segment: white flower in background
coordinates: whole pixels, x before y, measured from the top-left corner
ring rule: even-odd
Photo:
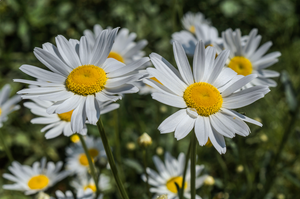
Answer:
[[[36,124],[46,124],[46,125],[42,130],[41,128],[41,132],[43,132],[47,131],[45,134],[46,139],[49,139],[54,138],[62,134],[62,133],[66,136],[70,136],[74,134],[74,133],[71,128],[71,119],[73,111],[73,110],[70,111],[65,113],[57,114],[49,114],[46,112],[47,108],[54,104],[52,103],[54,102],[46,101],[47,100],[32,99],[33,102],[26,102],[25,101],[24,106],[30,109],[32,113],[42,117],[35,118],[31,120],[31,123]],[[94,103],[99,103],[98,105],[102,111],[100,112],[100,116],[101,115],[116,109],[119,107],[119,104],[115,103],[108,102],[100,103],[97,101]],[[87,129],[85,124],[81,132],[79,132],[80,134],[85,135],[87,134]],[[76,137],[71,137],[74,138],[74,142],[76,141]],[[73,135],[76,136],[78,135]]]
[[[19,105],[15,105],[21,100],[21,97],[17,95],[9,99],[9,94],[10,96],[11,89],[10,85],[7,84],[1,89],[0,94],[0,127],[2,127],[4,122],[8,119],[7,116],[12,112],[19,109],[20,107]]]
[[[204,18],[206,17],[200,12],[195,13],[195,14],[191,12],[187,12],[183,17],[182,20],[182,24],[186,30],[190,31],[191,33],[195,33],[196,29],[196,25],[200,25],[205,24],[209,25],[210,23],[210,21]]]
[[[15,184],[3,185],[3,189],[14,190],[24,191],[26,195],[34,194],[38,192],[43,191],[54,185],[54,184],[68,176],[70,173],[69,171],[65,171],[59,172],[63,165],[63,163],[59,161],[56,165],[52,162],[48,162],[46,165],[46,158],[42,158],[41,162],[34,162],[32,167],[26,165],[22,165],[18,162],[14,161],[10,167],[8,168],[13,175],[5,173],[3,177],[11,181],[15,182]]]
[[[244,136],[249,135],[250,129],[244,121],[252,123],[262,127],[262,124],[256,121],[236,112],[230,109],[241,108],[254,102],[263,97],[269,90],[267,86],[257,86],[240,91],[242,87],[254,79],[256,75],[241,76],[236,74],[233,70],[224,67],[226,61],[229,55],[229,50],[222,51],[215,59],[216,52],[214,48],[210,47],[205,48],[204,44],[201,41],[197,44],[193,60],[193,73],[183,48],[176,40],[173,44],[174,55],[179,71],[173,66],[159,55],[154,53],[149,56],[156,69],[152,68],[147,68],[148,72],[159,80],[162,84],[157,83],[156,81],[145,79],[145,83],[157,89],[160,93],[153,93],[152,98],[164,104],[179,108],[181,109],[162,122],[158,128],[161,133],[166,133],[175,132],[175,137],[178,141],[188,135],[194,127],[196,136],[200,145],[203,146],[210,140],[219,153],[225,153],[226,151],[224,136],[231,138],[238,134]]]
[[[278,77],[279,73],[275,71],[265,69],[270,66],[279,61],[277,58],[282,54],[277,51],[264,55],[269,49],[272,45],[271,41],[267,42],[258,48],[259,44],[261,40],[261,36],[257,34],[257,29],[253,29],[250,33],[248,37],[247,41],[243,46],[243,42],[241,40],[241,33],[239,29],[232,31],[231,29],[227,29],[226,31],[222,33],[224,48],[230,50],[229,58],[227,61],[227,66],[232,69],[240,75],[245,76],[251,74],[256,74],[257,78],[253,79],[246,87],[250,87],[254,85],[264,85],[274,87],[278,84],[273,80],[268,78]]]
[[[71,171],[71,172],[76,174],[80,174],[84,173],[88,171],[89,165],[88,160],[86,156],[83,148],[81,142],[77,142],[79,143],[75,143],[70,146],[66,148],[66,153],[67,157],[66,162],[66,168]],[[95,138],[91,136],[88,136],[84,137],[86,144],[87,148],[92,159],[95,161],[99,160],[101,158],[106,158],[106,155],[104,147],[101,138]]]
[[[58,190],[55,192],[56,196],[56,198],[52,197],[51,199],[82,199],[96,199],[95,195],[91,189],[85,189],[87,190],[80,189],[76,191],[76,196],[75,198],[70,190],[66,191],[65,194],[59,190]],[[97,199],[101,199],[103,198],[103,194],[100,194]]]
[[[125,28],[122,28],[117,35],[114,43],[110,53],[109,52],[108,58],[113,58],[125,64],[128,64],[134,61],[142,58],[145,54],[145,52],[141,50],[148,44],[147,40],[142,40],[136,43],[134,41],[137,35],[133,32],[129,34],[129,30]],[[94,45],[97,36],[101,34],[102,28],[102,27],[98,24],[94,26],[94,32],[87,30],[84,31],[84,35],[85,35],[90,45]]]
[[[146,84],[141,80],[142,81],[138,81],[134,83],[137,88],[138,86],[139,90],[139,94],[141,95],[145,95],[150,94],[154,92],[156,92],[158,91],[154,88]],[[143,79],[148,78],[146,79],[151,79],[155,81],[156,81],[161,84],[155,77],[151,76],[148,76],[150,75],[146,72],[142,72],[145,74],[146,74]]]
[[[185,164],[185,155],[182,153],[179,154],[178,159],[174,158],[167,152],[165,155],[165,164],[156,156],[152,157],[157,170],[157,172],[149,168],[146,169],[149,176],[149,183],[152,187],[149,192],[155,193],[155,198],[160,195],[167,194],[169,199],[177,199],[178,197],[176,182],[181,189],[184,185],[184,198],[191,198],[190,191],[190,161],[187,168],[185,181],[183,186],[182,184],[184,168]],[[196,165],[196,189],[202,186],[203,183],[207,176],[205,175],[199,176],[204,167],[203,165]],[[146,183],[146,177],[144,174],[142,177]],[[201,198],[200,196],[196,195],[196,198]]]
[[[81,132],[85,125],[86,119],[92,124],[96,124],[102,111],[99,104],[109,101],[115,101],[121,98],[119,94],[134,93],[139,91],[132,83],[140,78],[140,74],[136,70],[141,67],[150,60],[146,57],[127,65],[108,57],[117,34],[118,28],[111,30],[103,30],[97,37],[93,46],[88,43],[86,37],[81,37],[80,41],[72,39],[68,40],[62,36],[57,36],[56,41],[57,47],[49,43],[43,44],[43,49],[39,48],[34,48],[34,54],[50,71],[29,65],[22,65],[20,68],[23,72],[33,77],[38,79],[38,81],[16,79],[13,81],[39,86],[21,90],[17,94],[22,94],[22,98],[27,99],[36,99],[54,101],[56,102],[47,109],[47,114],[62,114],[73,110],[71,121],[71,127],[72,131],[77,133]]]
[[[84,190],[91,189],[95,194],[96,190],[96,187],[94,181],[92,177],[86,174],[81,174],[83,175],[79,175],[70,183],[72,187],[76,189],[77,190],[83,189]],[[104,174],[100,174],[98,182],[98,187],[101,192],[111,189],[110,178]]]
[[[201,24],[203,25],[195,25],[195,33],[194,31],[195,36],[189,32],[185,30],[178,32],[173,33],[172,36],[173,41],[178,41],[183,47],[185,51],[189,56],[193,56],[196,46],[197,42],[201,40],[204,43],[205,47],[210,46],[216,47],[217,53],[221,52],[221,47],[218,46],[222,43],[222,37],[221,39],[218,35],[218,31],[215,27],[205,24]]]

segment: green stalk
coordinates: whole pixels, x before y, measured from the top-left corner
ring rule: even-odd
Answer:
[[[14,159],[10,150],[6,144],[6,142],[4,140],[4,135],[3,137],[2,132],[0,132],[0,137],[2,144],[7,156],[9,159],[10,163],[14,161]]]
[[[104,146],[110,167],[114,177],[116,183],[120,193],[123,199],[129,199],[125,189],[120,178],[118,174],[117,168],[108,142],[106,135],[101,119],[99,117],[98,123],[97,121],[97,126]]]
[[[191,147],[192,143],[192,139],[190,142],[186,156],[185,164],[184,169],[182,183],[181,183],[182,185],[181,190],[179,194],[179,198],[182,199],[184,199],[183,195],[184,193],[184,189],[186,174],[188,163],[190,155]]]
[[[191,138],[191,199],[195,199],[196,191],[196,185],[195,181],[196,177],[196,147],[197,147],[196,143],[197,139],[195,134],[193,131]]]
[[[97,196],[99,191],[97,180],[97,176],[95,171],[94,164],[92,161],[91,157],[89,153],[84,139],[82,135],[78,133],[77,135],[79,136],[80,140],[85,152],[86,157],[87,157],[90,169],[94,182],[95,182],[96,190]]]

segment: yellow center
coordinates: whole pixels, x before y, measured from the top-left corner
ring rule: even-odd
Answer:
[[[44,189],[49,183],[49,178],[47,176],[43,175],[36,175],[38,176],[33,176],[28,182],[28,187],[33,190],[37,190]]]
[[[195,33],[195,26],[190,26],[190,27],[189,31],[193,33]]]
[[[72,138],[70,138],[73,143],[76,143],[80,141],[80,139],[78,135],[76,134],[75,134],[70,137]]]
[[[107,80],[107,77],[105,71],[101,68],[97,66],[91,65],[84,65],[76,68],[70,73],[66,80],[66,86],[69,91],[71,91],[76,94],[85,96],[94,94],[102,90]]]
[[[199,115],[204,116],[208,116],[213,114],[219,111],[222,105],[223,101],[222,97],[220,93],[217,88],[216,88],[212,85],[208,83],[203,82],[199,82],[197,83],[191,84],[185,91],[183,97],[188,107],[193,108],[196,110]]]
[[[240,75],[242,75],[246,76],[252,73],[252,65],[249,59],[240,56],[236,56],[231,59],[229,65],[227,66],[236,72]]]
[[[111,51],[109,55],[108,54],[108,58],[113,58],[123,63],[124,63],[124,61],[123,57],[119,54],[115,52]]]
[[[94,192],[96,192],[96,186],[93,184],[88,184],[90,185],[86,185],[84,188],[84,190],[88,189],[88,188],[92,190]]]
[[[89,165],[88,160],[85,154],[83,153],[81,154],[80,154],[78,159],[81,165],[86,166],[88,166]],[[97,149],[93,148],[89,149],[88,151],[91,157],[93,162],[94,162],[94,158],[96,158],[97,157],[99,153]]]
[[[70,111],[65,113],[57,114],[60,119],[64,121],[69,122],[71,121],[71,117],[73,112],[73,110]]]
[[[182,182],[183,178],[180,176],[176,177],[173,177],[167,181],[166,186],[168,190],[174,193],[177,193],[177,189],[176,184],[180,187],[178,188],[182,188]],[[184,189],[188,188],[187,187],[187,183],[185,181],[184,185]]]

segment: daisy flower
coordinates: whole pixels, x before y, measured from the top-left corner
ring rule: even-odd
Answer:
[[[186,53],[190,56],[194,55],[195,48],[198,41],[202,40],[206,47],[209,46],[214,46],[220,53],[221,49],[219,46],[221,44],[222,40],[218,35],[218,31],[215,27],[205,24],[201,24],[203,25],[196,25],[194,26],[195,30],[195,36],[189,32],[185,30],[178,32],[173,33],[172,36],[173,41],[177,41],[182,44],[183,48],[184,48]]]
[[[182,24],[184,28],[192,33],[195,33],[196,29],[196,25],[200,25],[205,24],[209,25],[210,23],[201,12],[198,12],[195,14],[191,12],[188,12],[183,16],[182,20]]]
[[[9,114],[14,111],[19,109],[20,107],[19,105],[15,105],[21,100],[21,97],[16,95],[17,96],[13,96],[10,100],[9,98],[9,94],[10,96],[11,89],[10,85],[7,84],[1,89],[0,94],[0,127],[2,127],[4,122],[8,119],[7,116]]]
[[[177,183],[181,189],[184,185],[184,197],[189,198],[191,197],[190,192],[190,161],[187,168],[185,182],[182,186],[183,175],[185,163],[185,155],[182,153],[179,154],[178,159],[172,157],[169,153],[165,153],[165,164],[156,156],[153,157],[153,160],[158,172],[155,171],[149,168],[146,169],[146,171],[149,176],[149,184],[153,186],[150,190],[150,192],[155,193],[154,199],[158,196],[163,194],[167,194],[169,199],[177,199],[178,197],[177,188],[175,183]],[[196,189],[202,186],[203,183],[207,176],[208,175],[199,176],[204,167],[203,165],[196,165]],[[146,177],[144,174],[142,177],[146,183]],[[200,196],[196,195],[196,198],[201,198]]]
[[[114,43],[110,53],[109,52],[108,58],[113,58],[123,63],[128,64],[134,61],[142,58],[145,54],[145,52],[141,50],[148,44],[147,40],[142,40],[136,43],[134,41],[137,35],[133,32],[129,34],[129,30],[125,28],[122,28],[117,35],[115,39],[115,43]],[[94,32],[87,30],[84,31],[84,35],[85,35],[89,44],[92,45],[94,44],[97,37],[97,36],[101,34],[102,28],[102,27],[98,24],[94,26]]]
[[[54,101],[56,102],[47,109],[47,114],[59,114],[66,113],[73,110],[71,118],[71,127],[72,131],[77,133],[82,132],[87,118],[88,122],[95,125],[98,120],[102,110],[99,104],[109,101],[115,101],[121,98],[118,94],[134,93],[139,91],[131,82],[136,81],[141,75],[134,71],[141,67],[149,61],[149,58],[143,58],[130,64],[126,65],[114,59],[108,57],[117,34],[118,28],[111,30],[103,30],[96,38],[94,45],[88,43],[86,37],[81,37],[80,41],[72,39],[68,40],[64,37],[60,35],[56,37],[56,41],[57,47],[49,43],[44,44],[42,48],[34,48],[34,55],[47,67],[52,71],[46,70],[30,65],[22,65],[20,68],[23,72],[39,80],[35,81],[20,79],[15,79],[14,82],[20,82],[38,86],[20,90],[17,94],[21,94],[23,99],[36,99]]]
[[[162,85],[152,80],[144,80],[145,83],[159,90],[159,93],[153,93],[152,98],[164,104],[179,108],[181,109],[162,122],[158,128],[161,133],[169,133],[175,131],[175,137],[178,141],[188,135],[190,131],[194,128],[197,139],[201,146],[205,145],[209,139],[219,153],[225,153],[226,151],[224,136],[231,138],[238,134],[246,137],[251,131],[244,121],[252,123],[262,127],[262,124],[256,121],[236,112],[230,109],[240,108],[250,104],[263,97],[270,90],[265,86],[257,86],[240,91],[242,87],[254,79],[256,75],[241,76],[229,68],[224,68],[224,65],[229,55],[229,50],[222,51],[215,59],[216,52],[213,47],[206,47],[202,41],[197,44],[193,60],[193,73],[183,48],[176,40],[173,44],[174,55],[179,71],[173,66],[159,55],[154,53],[149,56],[156,69],[148,67],[147,71],[161,82]]]
[[[34,162],[31,168],[26,165],[22,165],[15,161],[11,164],[13,165],[8,168],[13,175],[5,173],[3,177],[16,183],[15,184],[3,185],[3,189],[14,190],[25,191],[26,195],[34,194],[38,192],[43,191],[54,185],[57,182],[63,179],[69,175],[69,171],[65,171],[59,172],[63,165],[63,163],[59,161],[56,165],[52,162],[48,162],[46,165],[46,158],[42,158],[41,162]]]
[[[82,199],[96,199],[95,196],[92,190],[90,189],[82,190],[84,189],[80,189],[76,191],[76,197],[74,197],[72,192],[68,190],[68,191],[65,192],[65,195],[62,191],[58,190],[55,192],[56,196],[56,198],[51,197],[51,199]],[[97,199],[101,199],[103,198],[103,194],[100,194],[98,198]]]
[[[224,48],[230,50],[229,60],[227,60],[227,66],[232,69],[240,75],[245,76],[251,74],[256,74],[257,78],[253,79],[246,87],[249,87],[255,85],[264,85],[274,87],[278,84],[273,80],[268,78],[278,77],[279,73],[275,71],[265,69],[270,66],[279,61],[277,58],[282,54],[277,51],[264,55],[269,49],[272,45],[271,41],[267,42],[258,48],[259,44],[261,40],[261,36],[257,34],[257,29],[253,29],[250,33],[247,41],[245,45],[242,45],[241,37],[241,33],[239,29],[232,31],[231,29],[227,29],[226,31],[222,33]]]
[[[96,190],[96,187],[93,179],[91,176],[84,174],[83,175],[79,175],[71,182],[71,186],[76,189],[78,190],[82,189],[84,190],[91,189],[95,194]],[[111,188],[110,179],[109,177],[103,174],[100,174],[98,182],[98,187],[102,192],[110,189]]]
[[[79,142],[80,143],[75,143],[71,145],[72,146],[66,148],[66,153],[67,157],[66,164],[66,168],[71,171],[71,172],[76,174],[80,174],[84,173],[88,171],[89,165],[88,161],[81,143]],[[87,136],[84,138],[87,146],[87,148],[92,159],[95,161],[101,158],[106,158],[106,154],[104,148],[101,138],[95,138],[91,136]]]
[[[37,124],[46,124],[46,125],[42,130],[41,128],[41,132],[46,132],[45,135],[46,139],[49,139],[54,138],[62,134],[66,136],[70,136],[73,135],[78,137],[73,137],[71,138],[73,142],[79,141],[79,139],[78,135],[74,134],[74,133],[71,128],[71,119],[73,111],[73,110],[70,111],[65,113],[57,114],[48,114],[47,112],[47,108],[54,104],[52,103],[54,102],[46,101],[47,100],[32,99],[32,102],[28,102],[24,103],[24,106],[30,109],[32,113],[37,115],[41,117],[32,119],[30,123]],[[116,103],[104,102],[106,103],[100,103],[96,101],[101,110],[100,115],[101,115],[116,109],[120,106]],[[85,135],[87,134],[87,129],[85,124],[81,132],[79,132],[80,134]]]

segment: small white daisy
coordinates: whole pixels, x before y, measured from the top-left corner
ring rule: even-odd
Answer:
[[[96,187],[94,181],[92,177],[86,174],[81,174],[83,175],[79,175],[70,183],[72,187],[76,189],[77,190],[83,189],[84,190],[91,189],[95,194],[96,190]],[[111,189],[110,178],[104,174],[100,174],[98,182],[98,187],[101,192]]]
[[[85,189],[87,190],[80,189],[76,191],[76,197],[74,197],[72,192],[70,191],[69,190],[65,192],[65,195],[62,191],[58,190],[54,193],[56,194],[56,198],[51,197],[51,199],[82,199],[96,199],[95,196],[95,195],[91,189]],[[97,199],[101,199],[103,198],[103,194],[100,194]]]
[[[148,72],[159,80],[163,84],[160,84],[155,81],[145,79],[144,82],[157,89],[160,93],[153,93],[152,98],[164,104],[179,108],[181,109],[162,122],[158,128],[161,133],[169,133],[175,131],[175,138],[179,140],[187,136],[194,127],[196,136],[200,145],[203,146],[210,140],[219,153],[225,153],[226,151],[224,136],[231,138],[238,134],[246,137],[250,133],[250,129],[244,121],[252,123],[261,126],[263,125],[256,121],[236,112],[230,109],[241,108],[254,102],[263,97],[269,90],[267,86],[257,86],[240,91],[242,87],[254,79],[256,75],[241,76],[229,68],[224,68],[225,63],[229,55],[229,50],[224,50],[215,58],[216,52],[213,47],[205,47],[202,41],[197,44],[193,60],[193,73],[183,48],[176,40],[173,44],[174,55],[179,71],[173,66],[159,55],[154,53],[150,55],[151,60],[156,69],[152,68],[147,69]]]
[[[248,37],[247,42],[243,45],[241,38],[241,33],[239,29],[232,31],[231,29],[227,29],[226,31],[222,33],[224,48],[230,50],[229,58],[227,61],[227,66],[232,69],[240,75],[245,76],[251,74],[256,74],[257,78],[253,79],[246,87],[249,87],[255,85],[264,85],[274,87],[278,84],[273,80],[268,78],[278,77],[279,73],[275,71],[269,70],[264,70],[268,67],[279,61],[278,60],[277,57],[281,56],[281,53],[277,51],[264,55],[269,49],[272,45],[271,41],[267,42],[258,48],[259,44],[261,40],[261,36],[257,34],[257,29],[253,29],[250,33]]]
[[[71,128],[71,119],[73,111],[73,110],[70,111],[65,113],[57,114],[49,114],[46,112],[47,108],[54,104],[52,103],[54,102],[46,101],[47,100],[32,99],[33,102],[28,102],[24,103],[24,106],[30,109],[32,113],[42,117],[35,118],[31,120],[31,123],[36,124],[48,124],[42,130],[41,128],[41,132],[43,132],[47,131],[45,134],[46,139],[49,139],[54,138],[58,136],[63,133],[66,136],[70,136],[74,134],[74,133]],[[119,104],[115,103],[108,102],[100,103],[96,101],[101,110],[100,115],[101,115],[116,109],[119,107]],[[85,135],[87,134],[87,129],[85,124],[81,132],[79,132],[80,134]],[[76,137],[73,137],[75,143]]]
[[[134,41],[137,35],[133,32],[129,34],[129,30],[125,28],[122,28],[117,35],[114,43],[110,53],[109,52],[108,58],[113,58],[125,64],[128,64],[134,61],[142,58],[145,54],[145,52],[141,50],[148,44],[147,40],[142,40],[136,43]],[[93,32],[89,30],[85,30],[84,33],[90,45],[94,45],[97,36],[101,34],[102,28],[102,27],[98,24],[94,26],[94,34]]]
[[[206,47],[209,46],[213,46],[218,49],[217,50],[218,54],[221,50],[222,49],[218,46],[221,44],[222,40],[223,39],[218,36],[218,31],[215,27],[205,24],[201,24],[203,25],[195,25],[195,36],[189,32],[185,30],[183,30],[179,32],[173,33],[172,36],[173,41],[177,41],[182,44],[182,45],[185,50],[186,54],[190,55],[188,56],[193,56],[194,54],[195,48],[198,41],[202,40],[202,41]]]
[[[179,154],[178,159],[174,158],[167,152],[165,155],[165,164],[156,156],[153,157],[153,160],[158,172],[148,168],[146,170],[149,176],[149,181],[148,179],[149,184],[153,186],[150,190],[150,192],[155,193],[154,199],[158,196],[163,194],[167,194],[169,199],[177,199],[178,195],[177,188],[175,183],[177,183],[180,188],[182,188],[182,184],[184,168],[185,164],[185,155],[182,153]],[[190,191],[190,162],[189,162],[186,173],[186,176],[184,186],[184,198],[191,198]],[[205,175],[199,176],[204,167],[203,165],[196,165],[196,189],[202,186],[203,183],[207,176]],[[145,182],[147,180],[144,174],[142,177]],[[196,198],[201,198],[200,196],[196,195]]]
[[[54,185],[57,182],[67,177],[70,173],[69,171],[65,171],[59,172],[63,165],[63,163],[59,161],[56,165],[52,162],[48,162],[46,165],[46,158],[42,158],[41,162],[34,162],[32,167],[26,165],[22,165],[15,161],[11,164],[13,165],[8,168],[13,175],[5,173],[3,177],[16,183],[15,184],[3,185],[3,189],[14,190],[25,191],[26,195],[34,194],[38,192],[43,191]]]
[[[15,105],[21,100],[21,97],[17,95],[12,97],[13,98],[9,99],[9,94],[10,96],[11,89],[10,85],[7,84],[1,89],[0,94],[0,127],[2,127],[4,122],[8,119],[7,116],[9,114],[14,111],[19,109],[20,107],[19,105]]]
[[[34,48],[34,54],[50,71],[29,65],[22,65],[20,68],[23,72],[33,77],[38,79],[38,81],[16,79],[13,81],[39,86],[21,90],[17,93],[22,95],[22,99],[36,99],[54,101],[56,102],[47,109],[47,114],[62,114],[73,110],[71,121],[72,132],[80,133],[84,127],[86,120],[90,123],[95,125],[99,118],[101,110],[100,104],[109,101],[115,101],[121,98],[118,94],[135,93],[139,90],[131,83],[139,79],[140,75],[136,70],[141,67],[150,60],[146,57],[127,65],[108,57],[117,34],[118,28],[111,30],[103,30],[97,37],[92,47],[87,41],[86,37],[81,37],[80,41],[72,39],[68,40],[64,37],[60,35],[56,37],[56,41],[57,47],[49,43],[43,44],[43,49],[39,48]]]
[[[206,17],[200,12],[198,12],[195,14],[191,12],[188,12],[183,16],[182,20],[182,24],[186,30],[190,31],[191,33],[195,33],[196,29],[196,25],[200,25],[205,24],[209,25],[210,23],[210,21],[204,18]]]
[[[75,143],[70,146],[66,148],[66,153],[67,157],[66,164],[66,168],[72,172],[72,173],[79,174],[85,173],[88,171],[89,165],[88,160],[86,156],[83,148],[81,142],[77,142],[79,143]],[[88,150],[91,157],[92,157],[93,161],[97,161],[101,158],[106,158],[106,154],[104,148],[101,138],[95,138],[91,136],[87,136],[84,138]]]

